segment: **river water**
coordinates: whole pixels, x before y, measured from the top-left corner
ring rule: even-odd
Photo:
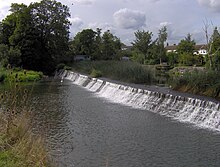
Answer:
[[[53,163],[60,167],[220,167],[220,133],[206,129],[199,129],[190,124],[180,123],[171,119],[149,111],[145,110],[136,109],[118,104],[114,104],[79,86],[74,85],[69,80],[62,83],[59,81],[48,81],[42,82],[36,85],[32,94],[33,111],[35,115],[34,124],[34,129],[45,136],[50,156]]]

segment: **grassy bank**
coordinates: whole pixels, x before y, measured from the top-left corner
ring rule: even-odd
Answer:
[[[16,81],[17,82],[29,82],[36,81],[40,80],[43,76],[43,73],[41,72],[32,71],[20,69],[7,69],[4,68],[0,69],[0,82]]]
[[[0,97],[0,102],[1,106],[0,111],[0,166],[5,167],[44,167],[49,166],[47,160],[47,154],[44,143],[43,136],[37,136],[32,133],[32,125],[31,123],[33,119],[31,112],[31,107],[29,106],[30,100],[30,93],[26,89],[22,89],[18,84],[14,82],[8,91],[1,92]],[[10,77],[17,79],[12,73]]]
[[[132,62],[118,61],[82,61],[84,62],[79,62],[74,64],[72,69],[78,72],[91,75],[93,77],[106,77],[111,79],[118,80],[126,82],[135,83],[149,84],[153,82],[154,80],[153,73],[153,69],[149,68],[150,67],[145,67],[137,63]]]
[[[208,96],[213,97],[220,99],[220,76],[219,72],[213,71],[203,71],[195,70],[193,71],[184,73],[181,75],[177,75],[173,76],[171,81],[170,82],[171,86],[172,84],[173,89],[184,92],[188,92],[190,93]]]

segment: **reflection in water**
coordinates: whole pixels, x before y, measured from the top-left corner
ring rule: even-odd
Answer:
[[[195,129],[190,125],[178,123],[148,111],[135,109],[110,103],[100,98],[97,98],[94,93],[88,92],[84,89],[67,82],[53,81],[55,82],[46,82],[36,85],[33,94],[33,101],[35,117],[34,121],[35,129],[38,133],[43,133],[46,137],[50,154],[53,161],[60,167],[130,167],[169,167],[174,166],[183,167],[187,166],[194,167],[220,166],[220,135],[207,130]]]

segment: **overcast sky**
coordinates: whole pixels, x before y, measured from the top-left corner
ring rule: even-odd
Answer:
[[[220,27],[220,0],[60,0],[60,2],[70,7],[71,17],[70,19],[72,24],[71,29],[71,36],[72,36],[83,29],[88,28],[97,29],[95,28],[100,28],[104,31],[109,30],[115,35],[121,39],[121,41],[129,45],[134,39],[134,32],[138,30],[148,30],[152,32],[156,38],[158,31],[161,26],[166,25],[168,29],[168,42],[171,44],[177,43],[187,35],[187,33],[191,33],[193,38],[198,44],[204,43],[204,31],[203,33],[204,21],[212,22],[213,26]],[[22,3],[29,4],[38,0],[0,0],[0,20],[2,20],[8,13],[11,3]],[[211,25],[209,29],[212,29]]]

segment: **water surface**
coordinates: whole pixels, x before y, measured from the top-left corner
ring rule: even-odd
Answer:
[[[36,85],[32,95],[35,115],[34,123],[36,131],[45,135],[48,144],[48,148],[53,162],[62,167],[156,167],[218,167],[220,163],[220,134],[205,129],[198,129],[191,125],[180,123],[146,110],[139,110],[116,104],[111,103],[101,98],[81,87],[74,85],[68,81],[61,83],[58,81],[44,82]]]

